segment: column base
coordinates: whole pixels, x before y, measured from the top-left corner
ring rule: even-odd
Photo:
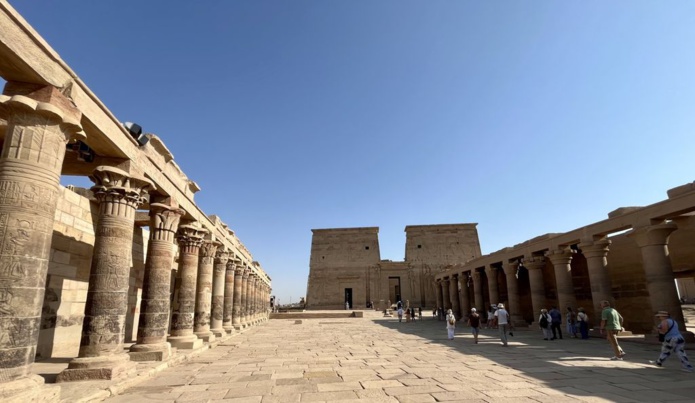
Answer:
[[[135,361],[139,362],[146,361],[167,361],[173,354],[171,343],[165,342],[164,343],[150,344],[136,344],[131,346],[129,354],[131,361]]]
[[[234,327],[230,325],[226,326],[223,326],[223,328],[227,335],[231,335],[234,331]]]
[[[99,357],[79,357],[74,359],[69,363],[68,368],[62,371],[57,377],[56,382],[65,382],[91,380],[115,380],[127,377],[135,372],[136,363],[130,361],[128,354],[123,353],[115,355]]]
[[[194,332],[194,333],[197,337],[205,342],[210,343],[214,341],[215,339],[215,334],[214,334],[210,331],[205,331],[203,332]]]
[[[225,329],[221,328],[219,329],[211,329],[211,331],[215,337],[216,338],[222,338],[222,337],[227,335]]]
[[[196,335],[187,335],[185,336],[171,336],[167,338],[167,340],[173,348],[182,349],[197,349],[203,346],[203,340],[199,339]]]
[[[61,387],[54,385],[45,385],[43,377],[32,374],[26,377],[7,382],[0,384],[0,401],[8,403],[16,403],[37,402],[42,403],[55,402],[59,400]]]
[[[234,324],[233,326],[235,330],[236,331],[238,332],[242,330],[242,328],[243,328],[241,324]]]

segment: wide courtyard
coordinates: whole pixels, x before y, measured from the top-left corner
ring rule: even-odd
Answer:
[[[274,320],[230,338],[186,363],[166,370],[106,401],[110,403],[142,401],[177,402],[314,402],[353,401],[390,402],[425,402],[448,401],[477,402],[563,402],[567,401],[664,402],[692,402],[695,395],[695,374],[682,372],[676,356],[667,360],[664,368],[652,367],[647,361],[657,357],[659,346],[625,338],[621,342],[627,354],[624,361],[610,361],[611,350],[606,340],[597,338],[583,340],[566,337],[562,340],[545,341],[536,329],[516,330],[507,347],[502,347],[495,329],[482,330],[479,344],[474,344],[468,328],[458,324],[455,340],[448,341],[444,323],[430,317],[415,323],[399,323],[397,319],[377,317],[372,311],[363,318],[325,319]]]

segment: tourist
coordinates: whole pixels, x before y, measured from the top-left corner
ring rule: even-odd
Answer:
[[[600,332],[602,335],[605,329],[606,333],[606,336],[613,349],[615,355],[610,360],[622,360],[625,353],[620,346],[617,339],[618,333],[623,330],[623,318],[619,313],[619,312],[611,307],[609,301],[605,300],[601,302],[602,311],[601,316]]]
[[[562,320],[561,313],[557,308],[558,307],[553,306],[549,312],[551,319],[552,340],[556,340],[559,333],[559,339],[563,339],[561,327]]]
[[[551,318],[548,313],[547,309],[541,309],[539,319],[539,327],[541,328],[544,338],[543,340],[552,340],[551,335]]]
[[[443,307],[439,307],[438,310],[438,320],[444,320],[444,309]]]
[[[415,310],[414,307],[411,307],[410,309],[411,319],[414,323],[416,320]]]
[[[446,319],[446,326],[448,333],[448,337],[449,341],[454,339],[455,329],[456,320],[454,315],[453,314],[451,309],[450,308],[447,312]]]
[[[348,301],[346,301],[345,304],[345,309],[348,310],[350,309],[350,305]]]
[[[407,308],[404,310],[405,312],[406,323],[409,323],[411,319],[410,311],[411,310]]]
[[[419,320],[422,320],[422,309],[421,305],[418,309],[418,314]]]
[[[567,333],[573,338],[577,338],[577,334],[578,332],[576,324],[576,315],[574,311],[573,311],[571,307],[567,307],[566,319],[567,325]]]
[[[664,361],[673,353],[677,355],[681,362],[682,370],[686,372],[693,372],[693,366],[690,364],[685,351],[685,341],[679,330],[678,324],[672,319],[667,311],[659,311],[655,316],[660,322],[656,327],[659,334],[659,339],[661,342],[661,351],[660,355],[656,361],[649,362],[655,365],[661,367]]]
[[[508,311],[506,311],[504,304],[501,303],[497,305],[497,309],[494,314],[496,324],[499,330],[500,338],[503,346],[508,346],[507,337],[507,331],[512,329],[510,321],[510,317]]]
[[[492,304],[487,312],[487,316],[486,329],[490,329],[494,328],[494,316],[495,308]]]
[[[472,308],[471,313],[468,318],[468,324],[471,328],[472,333],[474,338],[474,343],[478,345],[478,340],[480,321],[480,315],[476,312],[476,308]]]
[[[397,313],[399,321],[400,322],[402,322],[403,314],[404,314],[402,306],[397,308]]]
[[[581,335],[581,338],[585,340],[589,338],[588,331],[589,328],[588,323],[588,316],[585,312],[584,308],[580,307],[577,314],[577,322],[579,326],[579,331]]]

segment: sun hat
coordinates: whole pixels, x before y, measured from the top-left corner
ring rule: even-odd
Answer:
[[[670,316],[670,314],[666,311],[658,311],[656,315],[655,315],[656,317],[665,316]]]
[[[472,312],[476,312],[476,308],[472,308],[471,311]]]
[[[498,303],[497,306],[498,310],[500,308],[504,308],[504,304],[500,303]]]

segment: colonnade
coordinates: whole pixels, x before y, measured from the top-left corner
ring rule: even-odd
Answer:
[[[510,247],[501,254],[492,254],[445,271],[435,277],[435,289],[440,306],[453,309],[458,318],[467,316],[472,307],[485,311],[492,305],[502,302],[510,313],[514,324],[523,326],[529,323],[523,318],[537,318],[541,308],[550,308],[549,303],[555,305],[564,313],[567,307],[578,308],[577,288],[572,275],[572,262],[580,253],[585,258],[590,286],[591,302],[595,323],[600,322],[601,301],[607,300],[615,306],[616,298],[612,291],[613,286],[608,268],[611,240],[604,236],[581,241],[571,245],[560,245],[536,251],[526,245],[524,249],[514,250]],[[649,306],[653,312],[664,310],[669,311],[681,329],[685,329],[684,319],[674,280],[675,279],[668,246],[670,234],[678,229],[677,220],[648,225],[636,225],[623,236],[633,240],[639,251]],[[519,271],[526,271],[526,293],[520,295]],[[503,286],[506,291],[505,301],[500,300],[500,290]],[[547,279],[549,271],[553,273],[554,283],[549,285]],[[630,310],[622,312],[629,323]],[[522,309],[523,305],[532,310],[530,314]],[[522,298],[528,299],[522,305]]]
[[[91,190],[97,205],[93,249],[79,353],[58,376],[57,382],[100,379],[113,379],[129,375],[136,361],[167,360],[172,356],[172,348],[191,349],[267,320],[269,311],[270,281],[256,262],[248,263],[216,234],[191,219],[173,198],[159,191],[150,179],[115,166],[99,165],[89,177],[95,183]],[[7,125],[0,160],[0,391],[6,396],[24,391],[42,383],[41,379],[31,374],[38,339],[54,223],[59,195],[61,171],[68,141],[85,137],[80,121],[81,112],[55,87],[9,82],[0,96],[0,117]],[[124,349],[129,286],[136,210],[149,209],[149,237],[143,283],[137,340],[128,353]],[[179,257],[174,301],[171,307],[171,277],[177,243]]]

